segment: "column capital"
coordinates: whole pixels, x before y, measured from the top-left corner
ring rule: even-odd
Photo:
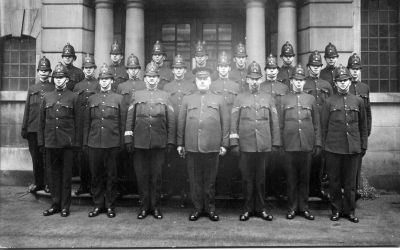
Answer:
[[[276,0],[276,1],[279,5],[278,4],[278,8],[283,8],[287,7],[292,8],[296,8],[296,2],[298,1],[294,0]]]
[[[127,9],[132,8],[139,8],[144,9],[144,1],[142,0],[126,0],[126,7]]]
[[[244,0],[244,4],[245,3],[247,8],[252,7],[259,7],[264,8],[265,6],[265,4],[267,0]]]
[[[114,5],[115,0],[95,0],[95,8],[98,9],[102,9],[100,8],[107,9],[112,9],[113,7],[113,3]]]

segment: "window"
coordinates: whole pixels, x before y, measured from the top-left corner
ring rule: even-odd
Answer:
[[[167,60],[172,62],[173,58],[178,54],[182,55],[186,62],[188,67],[190,67],[191,63],[190,59],[191,57],[190,53],[191,49],[191,28],[190,24],[162,24],[162,42],[165,48],[167,55],[168,55]]]
[[[363,81],[369,84],[371,92],[400,92],[399,75],[399,49],[398,45],[399,37],[399,4],[398,0],[362,0],[361,5],[361,57],[363,66],[362,73]]]
[[[209,65],[209,67],[216,68],[219,54],[224,50],[231,59],[232,57],[232,24],[203,24],[203,40],[206,41],[207,50],[209,58],[207,62]]]
[[[36,54],[36,40],[33,38],[24,36],[19,38],[10,37],[3,38],[0,44],[0,49],[2,53],[0,53],[1,76],[0,89],[4,91],[24,91],[28,90],[29,86],[35,84],[36,68],[35,64]]]

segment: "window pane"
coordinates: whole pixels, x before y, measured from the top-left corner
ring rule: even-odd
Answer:
[[[368,35],[368,25],[361,25],[361,36],[363,37],[367,37]]]
[[[175,44],[173,43],[167,43],[163,45],[165,46],[164,47],[167,54],[167,60],[172,61],[175,56]]]
[[[368,39],[366,38],[362,38],[361,41],[361,50],[364,51],[368,51]]]
[[[377,80],[371,80],[369,81],[370,91],[373,92],[379,92],[379,81]]]
[[[9,90],[13,91],[18,90],[19,83],[18,78],[10,78],[9,85],[7,90]]]
[[[378,25],[370,25],[369,28],[369,36],[372,37],[378,37]]]
[[[387,66],[382,66],[378,67],[380,68],[380,79],[389,79],[389,67]]]
[[[389,53],[381,52],[380,53],[380,65],[388,65],[389,63]]]
[[[377,51],[378,49],[378,39],[372,39],[372,37],[369,41],[369,51]]]
[[[382,51],[388,51],[389,49],[388,39],[382,38],[379,41],[379,50]]]
[[[36,69],[35,65],[29,65],[29,75],[30,77],[34,77],[36,74]]]
[[[372,79],[379,79],[379,70],[378,66],[371,66],[373,67],[369,67],[369,78]]]
[[[362,78],[363,79],[367,79],[369,78],[368,69],[370,67],[366,66],[363,66],[361,70]]]
[[[392,80],[390,82],[390,90],[388,91],[393,92],[399,92],[399,84],[397,80],[396,81]]]
[[[379,36],[382,37],[388,37],[389,34],[388,27],[387,25],[379,25]]]
[[[177,24],[177,41],[190,41],[190,24]]]
[[[368,24],[368,11],[362,11],[361,14],[361,24]]]
[[[369,65],[378,65],[379,63],[379,54],[376,52],[370,52],[369,55]]]
[[[190,52],[190,43],[178,43],[177,46],[177,52],[182,55],[182,56],[185,60],[185,61],[189,60],[189,62],[191,57]]]
[[[387,80],[381,80],[380,83],[380,92],[388,92],[389,90],[389,81]]]
[[[28,88],[28,78],[22,78],[20,79],[20,83],[18,89],[19,90],[29,89]]]
[[[4,73],[3,77],[9,77],[10,75],[10,69],[11,71],[10,65],[6,64],[4,64],[3,67],[3,75]]]
[[[219,24],[218,29],[218,34],[219,38],[218,40],[226,41],[230,41],[232,40],[231,36],[232,32],[231,24]]]
[[[11,75],[9,76],[14,77],[19,77],[19,65],[11,65]]]
[[[394,11],[389,11],[389,22],[392,23],[398,23],[399,19],[399,15],[398,12]]]
[[[379,14],[379,20],[380,24],[383,24],[388,22],[388,12],[386,11],[380,11]]]
[[[162,27],[162,40],[165,41],[175,41],[175,24],[163,24]]]
[[[397,77],[398,71],[398,67],[394,66],[391,66],[390,69],[390,79],[398,79],[398,75]]]
[[[24,51],[20,53],[20,63],[27,63],[29,62],[29,58],[27,57],[29,57],[28,52]]]
[[[17,51],[12,51],[11,54],[11,63],[19,63],[19,52]]]
[[[390,51],[397,51],[398,46],[397,41],[397,39],[395,38],[391,38],[389,42],[390,42]]]
[[[216,31],[217,25],[215,24],[203,24],[203,40],[208,41],[210,41],[217,40],[217,36]]]
[[[396,37],[398,34],[398,28],[399,26],[395,24],[396,25],[389,25],[389,36],[392,37]]]
[[[378,11],[370,11],[369,14],[369,24],[374,24],[378,23],[379,19],[379,16]]]

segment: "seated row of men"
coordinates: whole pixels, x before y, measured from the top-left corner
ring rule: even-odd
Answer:
[[[334,79],[335,93],[329,83],[318,79],[323,64],[319,52],[312,52],[308,64],[311,81],[306,81],[305,71],[300,65],[286,72],[290,75],[285,84],[278,80],[278,67],[275,56],[268,56],[265,69],[266,81],[262,82],[262,73],[260,65],[253,61],[237,82],[229,80],[230,60],[224,52],[218,58],[217,79],[212,81],[214,75],[209,67],[199,65],[192,72],[194,79],[186,80],[186,66],[183,58],[179,55],[174,58],[172,69],[173,79],[160,88],[162,71],[156,61],[149,63],[146,68],[144,82],[138,78],[140,67],[138,57],[130,55],[125,68],[130,80],[118,83],[118,79],[110,66],[104,64],[101,68],[98,81],[93,78],[96,66],[92,57],[86,56],[83,66],[85,79],[71,86],[71,71],[62,64],[58,64],[53,73],[54,87],[47,81],[51,71],[49,60],[44,57],[39,61],[38,74],[41,82],[28,93],[27,107],[24,125],[36,116],[30,113],[32,103],[40,106],[35,132],[23,126],[22,135],[30,140],[37,133],[37,144],[40,150],[45,147],[45,155],[51,174],[49,182],[53,203],[52,207],[44,212],[46,216],[61,212],[62,217],[70,214],[71,192],[71,167],[74,147],[81,147],[90,166],[92,195],[95,207],[88,217],[94,217],[105,211],[108,217],[115,217],[117,161],[122,148],[132,154],[142,205],[138,215],[139,220],[151,213],[155,218],[162,219],[159,201],[161,189],[161,172],[167,150],[169,155],[177,152],[182,158],[175,157],[178,166],[186,165],[190,184],[190,194],[195,210],[188,218],[193,221],[205,214],[213,221],[220,220],[215,210],[215,182],[219,161],[224,161],[226,152],[239,158],[239,166],[243,180],[245,204],[240,220],[244,221],[254,214],[266,220],[272,220],[273,216],[267,213],[264,202],[266,153],[270,152],[276,158],[284,152],[284,167],[287,177],[288,219],[293,219],[297,213],[310,220],[314,219],[307,206],[311,163],[324,150],[330,182],[329,192],[332,206],[332,220],[338,220],[342,214],[354,222],[359,222],[354,213],[355,204],[356,177],[367,146],[367,137],[370,132],[365,104],[361,98],[349,93],[352,85],[357,94],[357,84],[362,85],[353,77],[360,72],[360,59],[356,54],[349,58],[349,70],[341,66],[335,69]],[[154,55],[165,55],[161,45],[158,41],[153,48]],[[236,49],[235,56],[246,57],[244,46],[239,44]],[[282,49],[283,53],[293,50],[286,43]],[[62,55],[71,53],[71,46],[67,45]],[[340,178],[344,178],[344,200],[341,192],[342,182]]]

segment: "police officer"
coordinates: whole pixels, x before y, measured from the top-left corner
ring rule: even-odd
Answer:
[[[248,89],[248,85],[246,81],[246,65],[247,55],[245,47],[242,43],[239,43],[235,48],[235,52],[233,60],[234,61],[234,65],[229,75],[229,78],[239,84],[241,92],[242,92]]]
[[[230,59],[227,55],[225,51],[222,51],[218,59],[217,69],[218,75],[218,79],[212,82],[210,89],[213,92],[222,96],[223,97],[228,109],[228,115],[230,121],[230,115],[233,105],[235,98],[240,92],[240,85],[237,83],[229,79],[229,75],[231,70],[230,63]],[[236,183],[240,182],[240,171],[238,165],[238,160],[234,153],[229,152],[220,159],[219,164],[219,173],[217,176],[217,192],[229,191],[233,197],[239,196],[240,191],[236,187]]]
[[[75,50],[73,46],[68,43],[63,47],[62,56],[62,61],[66,67],[69,76],[69,80],[67,86],[71,91],[74,89],[74,86],[85,78],[84,74],[82,70],[74,66],[73,63],[77,58],[75,54]]]
[[[232,111],[230,131],[230,144],[233,148],[232,151],[236,151],[240,150],[239,166],[242,174],[245,204],[243,211],[239,218],[240,221],[247,221],[253,213],[265,220],[271,221],[274,217],[266,212],[264,200],[265,188],[265,176],[266,152],[271,152],[272,148],[278,148],[281,144],[278,116],[273,97],[269,94],[260,91],[260,87],[262,74],[260,65],[254,61],[248,66],[247,79],[249,92],[248,90],[238,95],[235,100]]]
[[[44,164],[44,157],[43,153],[39,151],[38,141],[39,123],[39,116],[40,106],[43,100],[45,94],[54,90],[54,84],[50,82],[51,66],[50,62],[44,55],[38,62],[37,73],[38,79],[34,85],[29,88],[26,101],[21,132],[22,138],[27,139],[30,154],[32,158],[34,179],[34,183],[28,187],[28,192],[35,193],[40,190],[45,190],[48,194],[49,190],[48,184],[49,186],[48,172]]]
[[[278,68],[277,61],[276,57],[270,54],[267,58],[265,69],[266,80],[261,84],[260,89],[265,92],[272,95],[274,98],[276,107],[280,107],[281,103],[281,98],[288,93],[288,86],[284,84],[277,78],[278,74]],[[274,152],[269,153],[268,163],[267,186],[267,190],[270,190],[271,194],[275,195],[278,198],[284,198],[282,197],[285,193],[285,177],[283,165],[284,160],[281,152]],[[278,116],[280,116],[280,108],[277,108]]]
[[[361,97],[364,103],[366,109],[367,123],[368,137],[371,133],[371,126],[372,118],[370,101],[369,96],[369,86],[366,84],[360,81],[361,74],[361,70],[362,66],[360,57],[355,53],[349,57],[347,67],[348,68],[352,78],[352,83],[350,86],[349,92],[354,95]],[[361,175],[362,155],[360,155],[358,163],[357,174],[357,182],[356,186],[357,190],[357,194],[356,195],[357,199],[360,197],[359,190],[362,189]]]
[[[330,41],[329,43],[325,48],[325,52],[324,57],[326,62],[326,66],[325,68],[321,70],[320,77],[322,79],[329,82],[331,85],[334,91],[336,91],[335,87],[334,78],[334,70],[335,70],[339,55],[335,46]]]
[[[77,118],[78,109],[77,104],[78,96],[67,88],[68,76],[67,68],[63,64],[58,63],[55,68],[52,76],[55,83],[55,91],[50,92],[44,96],[39,115],[39,128],[38,137],[39,145],[45,147],[46,164],[51,172],[50,191],[53,202],[51,207],[43,212],[44,216],[52,215],[61,211],[61,216],[66,217],[70,215],[71,193],[71,185],[73,158],[73,147],[78,147],[77,132],[78,123]]]
[[[113,75],[114,79],[111,89],[115,93],[119,84],[128,80],[128,75],[123,61],[124,55],[122,48],[118,41],[113,41],[115,42],[111,45],[110,56],[111,60],[110,69]]]
[[[292,90],[282,98],[281,107],[280,127],[283,140],[283,148],[285,152],[285,162],[284,166],[287,179],[287,185],[288,207],[287,219],[293,219],[297,213],[301,213],[307,220],[314,220],[314,216],[308,210],[309,185],[311,161],[311,154],[316,155],[321,154],[321,141],[320,120],[319,113],[314,96],[303,92],[303,87],[305,83],[305,72],[300,64],[293,70],[293,74],[290,79]]]
[[[195,46],[195,54],[194,52],[195,63],[192,68],[201,67],[210,67],[207,62],[208,62],[209,57],[208,54],[206,47],[206,43],[207,42],[198,40]],[[214,80],[218,79],[218,74],[214,72],[211,76],[211,80]],[[195,75],[191,72],[188,72],[188,79],[195,79]]]
[[[330,219],[335,222],[342,216],[347,218],[352,222],[356,223],[360,220],[355,216],[356,180],[359,155],[364,155],[367,149],[368,136],[367,121],[364,101],[359,97],[348,92],[351,84],[351,75],[347,68],[341,65],[335,69],[334,75],[335,84],[337,89],[337,93],[329,97],[323,105],[322,116],[322,139],[324,146],[327,168],[329,179],[329,189],[332,212]]]
[[[153,45],[152,54],[152,62],[156,64],[157,65],[159,70],[160,80],[158,84],[159,89],[163,89],[165,84],[171,81],[173,78],[170,68],[166,61],[165,62],[167,55],[164,46],[157,40],[155,44]]]
[[[186,153],[190,185],[191,197],[195,210],[189,217],[190,222],[198,220],[201,215],[206,211],[211,221],[218,221],[219,217],[215,211],[215,183],[218,167],[219,155],[224,155],[229,144],[229,120],[228,111],[223,96],[210,92],[211,78],[212,70],[206,67],[198,67],[193,70],[193,73],[196,77],[196,84],[198,91],[183,98],[178,120],[177,149],[179,154],[184,157]]]
[[[126,114],[135,92],[146,88],[144,81],[140,79],[140,72],[141,68],[140,63],[138,57],[133,54],[130,54],[127,59],[126,69],[129,79],[126,81],[118,85],[117,89],[117,93],[123,95],[123,109]],[[118,176],[118,191],[120,196],[128,193],[134,189],[136,185],[136,178],[133,163],[132,155],[124,148],[120,153],[117,162],[118,162],[117,166],[118,170],[117,172]],[[123,131],[125,131],[126,120],[124,120],[122,124],[124,125]]]
[[[307,65],[309,74],[306,78],[306,82],[303,89],[305,93],[313,95],[316,100],[317,109],[320,112],[325,101],[328,97],[332,95],[333,91],[331,85],[326,81],[320,78],[320,74],[322,67],[322,59],[320,53],[316,50],[309,55],[309,59]],[[313,156],[312,159],[310,177],[310,195],[325,198],[327,198],[326,187],[325,185],[321,187],[321,181],[326,184],[327,178],[325,167],[325,160],[322,154],[318,154],[320,155]]]
[[[112,218],[116,216],[115,207],[115,202],[117,195],[117,166],[116,166],[118,154],[123,145],[123,126],[124,116],[122,96],[111,91],[111,87],[114,75],[108,66],[104,63],[100,69],[99,78],[100,91],[88,98],[88,107],[86,110],[84,126],[84,137],[83,141],[84,151],[88,151],[89,161],[92,177],[92,195],[95,208],[87,216],[94,217],[106,211],[107,217]]]
[[[187,68],[183,57],[179,54],[177,54],[174,59],[172,66],[172,71],[174,78],[171,82],[167,83],[164,87],[164,91],[168,92],[171,96],[170,99],[175,112],[175,116],[176,124],[178,119],[179,111],[181,107],[183,97],[192,93],[196,88],[194,84],[192,79],[187,79],[186,74]],[[171,184],[181,197],[180,207],[186,207],[187,200],[188,186],[186,163],[184,159],[179,156],[176,150],[172,150],[168,156],[168,160],[170,163],[170,167],[165,174],[165,175]]]
[[[283,63],[283,64],[280,69],[279,67],[279,72],[277,78],[289,87],[290,87],[290,84],[289,79],[292,74],[292,72],[294,68],[293,63],[295,55],[294,50],[292,45],[287,41],[282,47],[281,50],[280,58],[282,59]]]
[[[85,111],[87,107],[88,98],[94,94],[98,91],[98,81],[95,77],[95,70],[97,67],[94,60],[94,57],[87,54],[83,62],[82,66],[85,77],[82,81],[76,84],[73,91],[78,94],[78,104],[79,108],[78,113],[79,118],[78,121],[78,138],[80,145],[82,145],[83,135],[83,123]],[[79,188],[75,191],[75,195],[79,196],[80,194],[90,193],[90,181],[91,177],[90,174],[90,170],[87,152],[81,151],[79,153],[79,164],[80,184]]]
[[[158,89],[158,85],[160,78],[157,65],[151,61],[146,67],[146,71],[144,80],[146,84],[146,89],[137,91],[135,95],[132,103],[129,107],[125,133],[125,141],[127,149],[131,152],[135,151],[134,160],[134,165],[142,201],[142,206],[137,217],[139,219],[144,219],[151,212],[156,219],[162,219],[163,217],[159,206],[161,183],[162,166],[165,158],[165,148],[169,152],[175,149],[175,137],[176,133],[174,111],[169,99],[169,93]]]

